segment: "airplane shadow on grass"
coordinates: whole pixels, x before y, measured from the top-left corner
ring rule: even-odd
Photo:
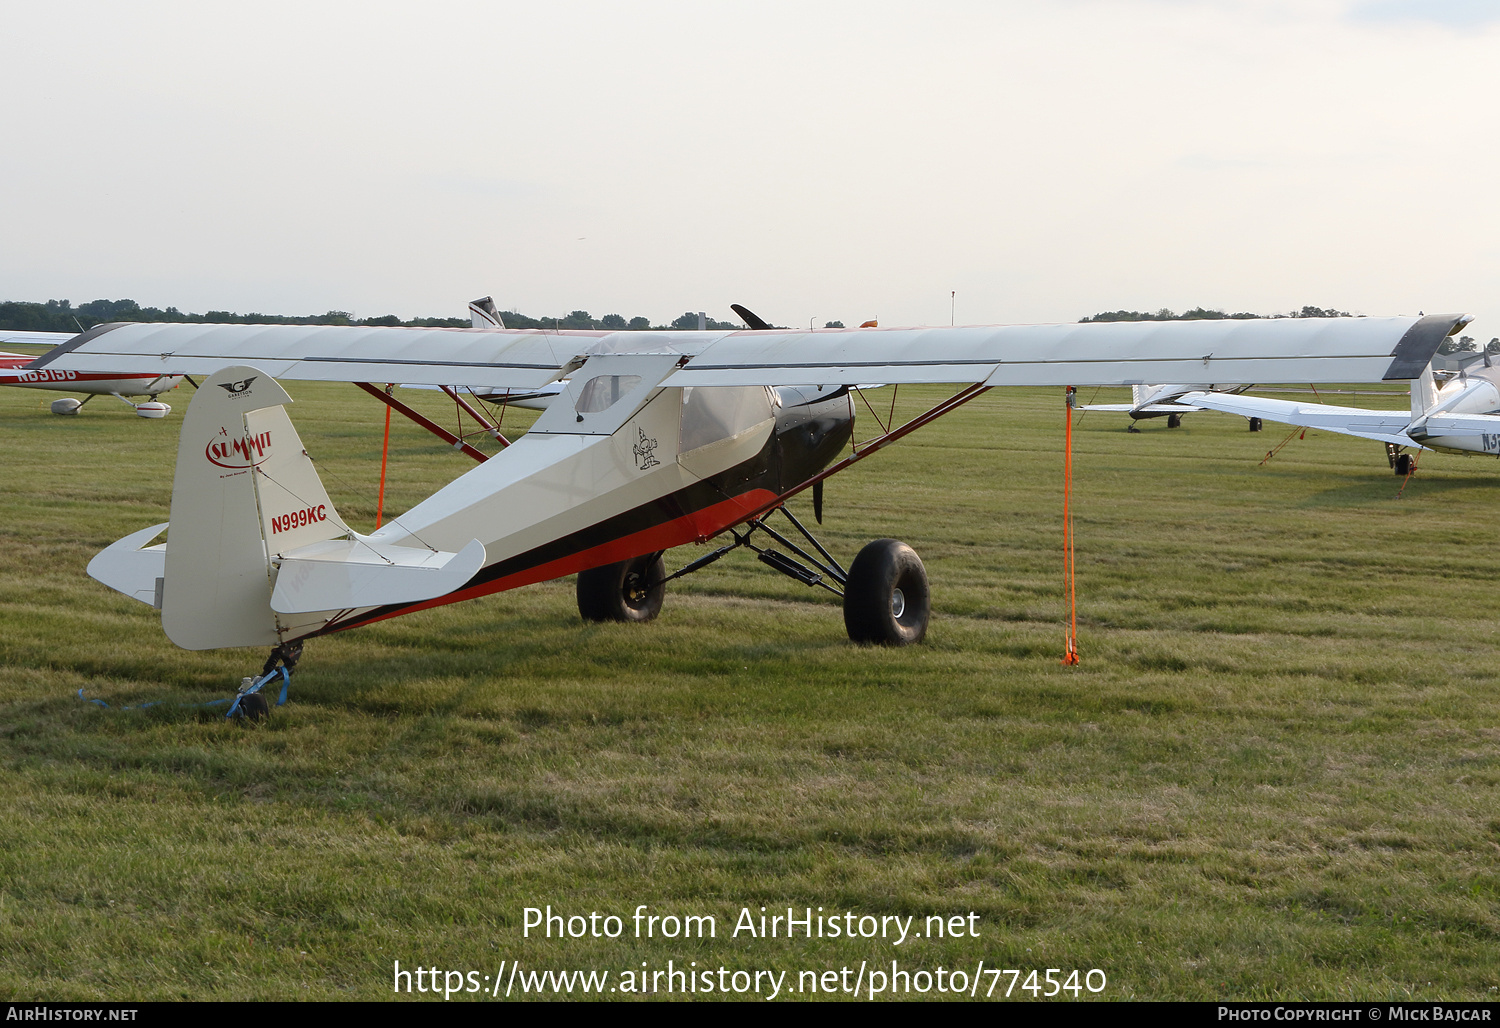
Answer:
[[[1314,494],[1297,505],[1303,509],[1326,507],[1357,507],[1385,501],[1395,501],[1419,503],[1463,492],[1476,491],[1492,497],[1500,493],[1500,477],[1493,476],[1467,475],[1460,477],[1424,477],[1419,473],[1406,484],[1403,492],[1401,478],[1388,474],[1346,484]]]

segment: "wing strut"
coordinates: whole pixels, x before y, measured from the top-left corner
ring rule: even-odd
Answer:
[[[480,424],[485,433],[490,435],[501,445],[502,449],[509,447],[509,441],[500,432],[497,424],[493,424],[481,413],[461,397],[455,387],[441,386],[440,389],[454,399],[456,407],[469,414],[476,422]],[[462,432],[462,417],[460,413],[459,420],[459,431]]]
[[[459,449],[472,458],[481,463],[488,459],[487,455],[465,441],[419,413],[382,389],[366,382],[356,382],[354,384],[452,445],[455,449]]]
[[[750,513],[745,520],[750,521],[782,504],[785,500],[819,483],[941,416],[954,410],[992,388],[980,382],[968,386],[902,425],[887,431],[857,448],[856,452],[803,481]]]

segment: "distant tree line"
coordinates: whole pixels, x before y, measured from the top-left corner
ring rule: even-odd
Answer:
[[[645,317],[639,316],[628,319],[618,314],[608,314],[596,319],[588,311],[576,310],[561,318],[532,318],[514,311],[503,311],[502,317],[507,328],[601,329],[615,331],[649,331],[698,330],[698,316],[697,312],[686,312],[666,325],[654,325]],[[723,322],[708,318],[705,327],[711,330],[742,330],[745,326],[738,322]]]
[[[1457,353],[1476,353],[1480,351],[1477,341],[1472,337],[1464,335],[1457,338],[1449,337],[1443,340],[1438,349],[1438,354],[1449,355]],[[1500,354],[1500,337],[1493,337],[1484,348],[1483,352],[1490,354]]]
[[[23,331],[79,332],[99,324],[115,322],[151,322],[158,323],[340,325],[428,327],[470,327],[469,318],[414,318],[406,321],[393,314],[358,319],[348,312],[332,310],[320,315],[293,316],[211,310],[201,314],[181,312],[177,307],[143,307],[131,299],[110,300],[100,299],[73,306],[69,300],[49,300],[45,302],[0,301],[0,330]],[[628,319],[614,313],[595,319],[587,311],[575,310],[564,317],[533,318],[514,311],[501,312],[505,325],[511,328],[591,329],[647,331],[697,330],[698,313],[686,312],[666,325],[653,325],[645,316]],[[715,330],[738,330],[746,327],[740,323],[707,319],[707,328]]]
[[[1260,315],[1246,312],[1230,313],[1221,310],[1196,307],[1178,314],[1164,307],[1155,312],[1123,311],[1105,312],[1079,319],[1080,323],[1105,322],[1166,321],[1189,320],[1224,320],[1228,319],[1243,320],[1265,318],[1325,318],[1354,316],[1348,312],[1305,305],[1299,310],[1283,314]]]

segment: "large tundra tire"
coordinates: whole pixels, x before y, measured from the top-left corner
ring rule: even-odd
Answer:
[[[870,543],[859,552],[850,569],[844,592],[844,617],[849,638],[856,643],[902,646],[920,642],[925,635],[930,615],[930,594],[925,569],[919,557],[911,547],[895,539],[882,539]]]

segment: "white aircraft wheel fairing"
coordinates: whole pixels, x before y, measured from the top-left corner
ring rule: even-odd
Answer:
[[[135,405],[135,412],[140,418],[157,419],[163,418],[171,412],[171,406],[163,402],[150,401]]]
[[[67,397],[51,401],[50,408],[52,413],[58,415],[76,415],[83,403],[75,398]]]
[[[870,543],[860,551],[850,568],[844,591],[844,616],[848,635],[853,642],[897,646],[910,645],[924,639],[930,616],[930,593],[925,568],[916,552],[909,546],[895,539],[882,539]]]
[[[577,582],[577,599],[580,615],[587,621],[602,622],[611,621],[642,622],[654,619],[663,605],[666,575],[664,562],[660,554],[644,556],[580,572]]]

